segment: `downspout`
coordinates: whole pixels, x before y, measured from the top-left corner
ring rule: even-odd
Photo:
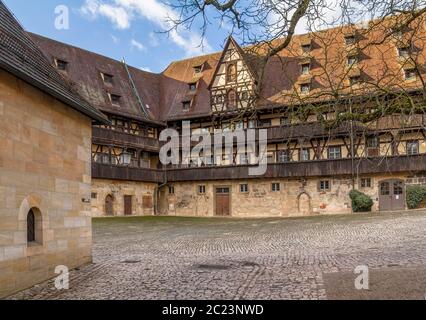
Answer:
[[[167,173],[167,166],[166,168],[163,164],[164,181],[162,184],[158,185],[156,189],[155,190],[155,196],[154,211],[154,215],[159,215],[158,210],[158,202],[160,191],[160,190],[168,184]]]

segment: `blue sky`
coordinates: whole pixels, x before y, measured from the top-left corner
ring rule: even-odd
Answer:
[[[154,72],[162,72],[171,61],[220,50],[228,34],[225,29],[210,28],[205,38],[205,48],[199,48],[199,31],[195,29],[190,32],[182,30],[169,36],[163,32],[167,27],[165,16],[177,14],[171,8],[163,5],[160,0],[44,0],[40,1],[16,0],[3,0],[23,25],[26,30],[120,60],[123,56],[129,65]],[[69,8],[69,30],[56,30],[55,21],[58,15],[54,10],[60,5],[64,5]]]

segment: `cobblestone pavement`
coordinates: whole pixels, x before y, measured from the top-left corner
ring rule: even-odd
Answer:
[[[368,265],[371,269],[426,267],[426,212],[411,212],[374,215],[326,216],[292,219],[252,219],[248,220],[157,217],[147,218],[119,218],[94,220],[94,244],[93,253],[94,263],[72,272],[69,291],[55,291],[52,280],[16,295],[11,299],[321,299],[327,299],[323,274],[353,271],[357,265]]]

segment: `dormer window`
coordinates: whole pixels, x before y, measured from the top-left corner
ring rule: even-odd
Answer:
[[[310,73],[310,69],[311,67],[310,63],[304,63],[306,64],[302,64],[301,67],[301,71],[302,75],[306,75]]]
[[[415,80],[417,77],[417,71],[414,69],[406,69],[405,71],[404,69],[405,80]]]
[[[352,76],[349,78],[350,86],[351,86],[361,83],[361,77],[359,76]]]
[[[404,58],[408,58],[410,55],[410,47],[408,46],[406,47],[398,48],[398,53],[399,57]]]
[[[55,64],[58,70],[63,71],[67,71],[68,63],[67,61],[59,59],[55,59]]]
[[[120,104],[121,97],[120,95],[112,94],[110,93],[109,95],[111,103],[116,106],[119,106]]]
[[[198,74],[202,73],[203,67],[204,66],[201,65],[193,67],[194,73],[194,74]]]
[[[350,45],[352,45],[356,43],[356,36],[354,35],[347,35],[349,36],[345,36],[345,44],[349,46]]]
[[[311,89],[311,85],[308,83],[303,83],[305,84],[301,84],[300,87],[300,92],[303,94],[309,93]]]
[[[108,74],[104,73],[101,73],[102,78],[105,84],[109,84],[112,85],[113,83],[113,77],[114,79],[113,75]]]
[[[357,55],[352,55],[347,58],[347,62],[348,66],[352,66],[358,63],[359,59]]]
[[[236,82],[237,80],[237,69],[236,64],[229,64],[227,68],[226,79],[228,84],[229,83]]]
[[[300,47],[302,48],[302,52],[304,53],[308,53],[310,52],[312,48],[311,44],[304,44]]]
[[[197,83],[190,83],[189,86],[189,91],[193,92],[196,91],[197,87]]]
[[[186,101],[182,102],[182,105],[183,111],[189,111],[191,104],[191,102],[189,101]]]

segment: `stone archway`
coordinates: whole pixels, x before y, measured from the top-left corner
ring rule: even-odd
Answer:
[[[298,210],[300,215],[309,215],[312,213],[311,204],[311,197],[305,191],[298,196]]]
[[[109,194],[109,195],[106,196],[105,201],[105,214],[108,216],[114,216],[114,200],[113,196]]]

